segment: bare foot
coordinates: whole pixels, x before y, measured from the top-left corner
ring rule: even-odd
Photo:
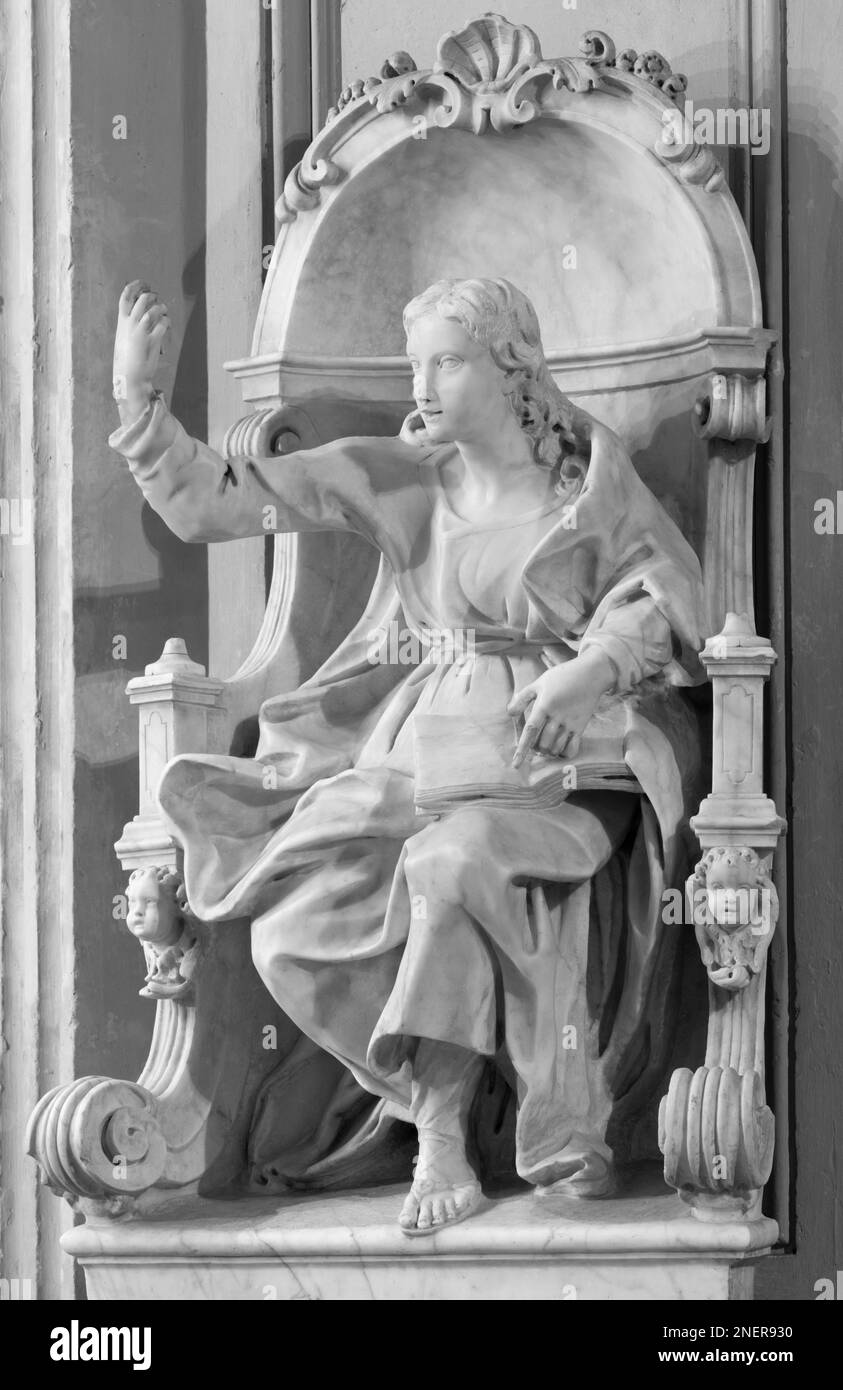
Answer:
[[[415,1236],[429,1234],[464,1219],[476,1210],[482,1199],[480,1184],[467,1161],[463,1145],[452,1136],[442,1136],[422,1129],[419,1133],[420,1152],[416,1165],[414,1182],[400,1213],[399,1225],[405,1234]]]

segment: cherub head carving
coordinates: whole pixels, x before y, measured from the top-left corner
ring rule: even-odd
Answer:
[[[770,943],[778,914],[777,894],[765,864],[750,847],[723,846],[710,849],[696,867],[694,875],[687,881],[695,929],[703,961],[713,983],[732,991],[745,988],[760,971]]]
[[[187,907],[181,878],[169,868],[137,868],[130,876],[127,891],[128,902],[127,925],[130,931],[142,941],[160,948],[176,944],[184,929],[184,913]]]
[[[727,930],[750,926],[755,928],[755,934],[762,934],[769,919],[769,904],[765,902],[765,893],[769,899],[770,879],[757,854],[750,848],[718,847],[708,852],[702,862],[705,872],[706,891],[709,909],[713,921]]]
[[[589,417],[573,405],[555,385],[545,359],[537,315],[528,297],[506,279],[439,280],[405,306],[404,323],[413,378],[413,391],[422,425],[431,443],[476,443],[512,430],[513,418],[526,438],[537,466],[557,472],[557,489],[565,494],[582,480],[588,449]]]

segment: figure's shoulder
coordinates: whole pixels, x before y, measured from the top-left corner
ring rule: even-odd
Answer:
[[[433,448],[406,443],[396,436],[357,436],[336,440],[331,447],[368,470],[397,470],[412,473],[434,452]]]
[[[440,445],[409,443],[395,437],[371,436],[338,441],[348,457],[368,475],[372,487],[378,491],[394,492],[406,486],[418,486],[428,495],[441,489],[440,466],[456,451],[453,444]]]

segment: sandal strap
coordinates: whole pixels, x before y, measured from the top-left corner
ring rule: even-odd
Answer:
[[[440,1178],[424,1177],[420,1179],[414,1179],[411,1190],[415,1197],[426,1197],[438,1192],[455,1194],[462,1193],[468,1193],[473,1196],[481,1191],[480,1183],[475,1179],[457,1183],[450,1183]]]

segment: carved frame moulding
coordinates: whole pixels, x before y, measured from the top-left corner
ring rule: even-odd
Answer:
[[[783,824],[761,787],[762,692],[774,655],[753,628],[752,492],[755,445],[766,437],[765,372],[773,335],[763,324],[758,274],[746,229],[714,155],[684,128],[677,103],[686,82],[658,52],[620,51],[603,31],[589,31],[576,57],[546,59],[532,30],[490,14],[441,39],[433,65],[421,70],[404,51],[391,55],[378,77],[349,84],[286,183],[277,208],[279,231],[248,358],[229,363],[251,412],[227,432],[226,453],[280,453],[352,434],[395,433],[412,395],[400,326],[403,303],[430,282],[448,275],[506,275],[537,303],[554,378],[562,389],[618,431],[656,494],[689,493],[687,525],[702,557],[709,609],[709,642],[702,656],[714,694],[713,787],[692,824],[704,853],[688,892],[709,986],[709,1043],[703,1068],[675,1072],[659,1118],[666,1177],[703,1220],[755,1222],[743,1250],[769,1248],[776,1228],[759,1218],[760,1190],[769,1172],[772,1119],[764,1101],[763,1024],[765,957],[778,912],[768,870]],[[94,1211],[142,1211],[154,1188],[217,1189],[236,1179],[257,1089],[274,1062],[260,1047],[255,1018],[290,1029],[256,978],[243,922],[208,928],[192,920],[180,895],[180,855],[154,810],[153,787],[164,760],[181,752],[248,751],[249,726],[263,698],[301,683],[358,618],[374,578],[373,552],[335,535],[276,536],[273,578],[264,623],[251,654],[234,677],[211,681],[177,643],[129,689],[141,723],[141,806],[116,848],[124,867],[137,871],[132,896],[167,897],[164,925],[138,907],[133,922],[146,951],[146,992],[157,1000],[151,1060],[137,1084],[89,1077],[49,1093],[33,1115],[29,1145],[52,1187]],[[740,896],[765,906],[758,921],[733,921]],[[580,267],[566,278],[564,255],[573,246]],[[498,210],[513,211],[503,236]]]

